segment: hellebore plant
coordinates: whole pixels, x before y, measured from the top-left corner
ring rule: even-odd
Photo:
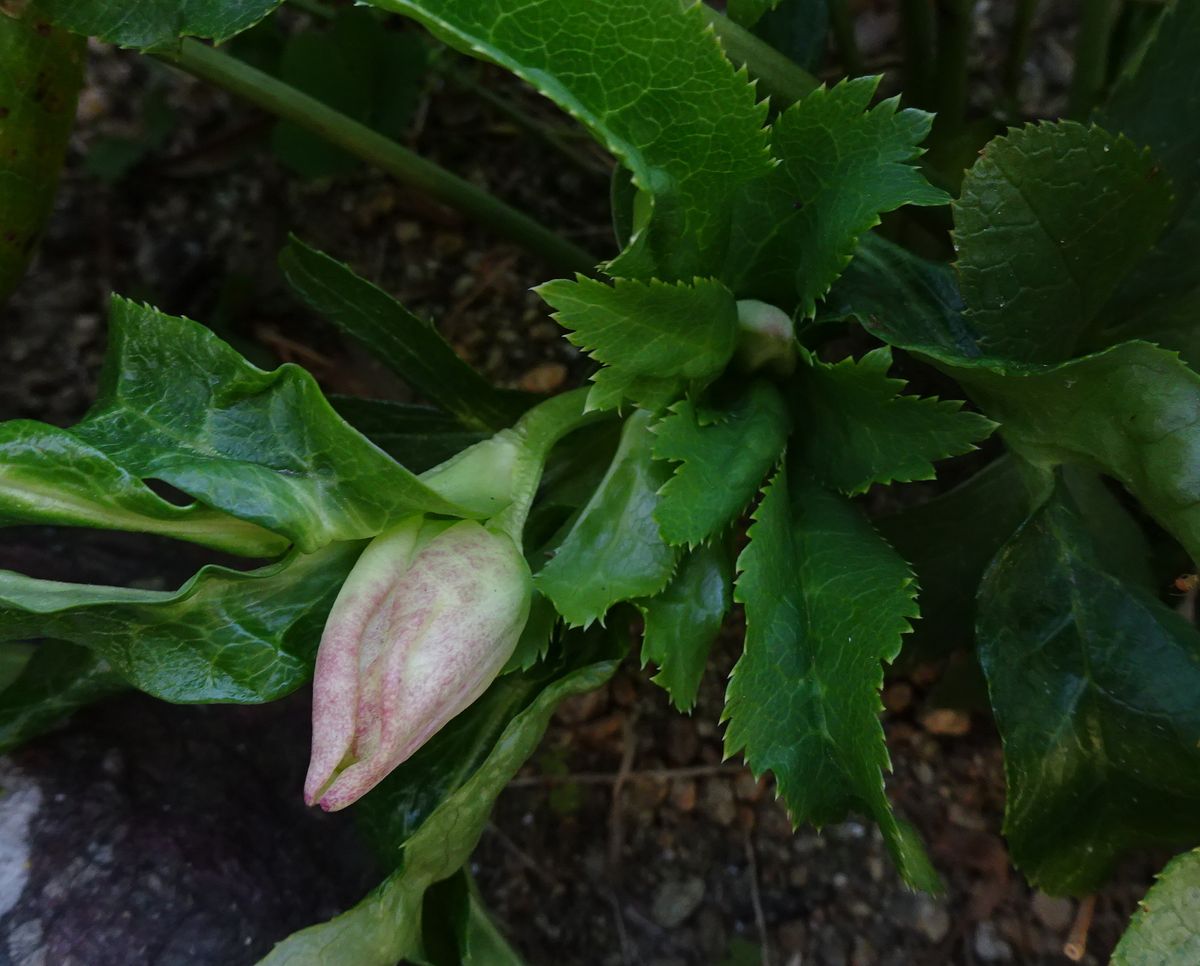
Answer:
[[[208,565],[176,591],[68,585],[0,572],[0,629],[13,679],[0,694],[0,746],[12,748],[94,700],[131,687],[172,702],[269,702],[314,681],[312,756],[304,798],[332,811],[351,804],[392,864],[387,879],[352,910],[282,941],[266,963],[389,966],[401,959],[499,963],[515,958],[481,911],[464,872],[496,796],[532,753],[559,701],[603,685],[640,635],[640,659],[679,710],[691,712],[724,618],[736,601],[745,614],[745,641],[724,693],[724,750],[772,779],[793,820],[823,825],[857,812],[876,821],[902,880],[916,890],[941,887],[918,833],[894,807],[884,783],[892,765],[879,716],[885,664],[963,665],[982,675],[1005,754],[1009,854],[1031,883],[1051,894],[1083,896],[1099,890],[1129,849],[1200,841],[1200,631],[1174,608],[1170,588],[1200,555],[1200,3],[1085,5],[1069,119],[1012,126],[1030,17],[1016,18],[1008,90],[983,117],[967,118],[965,4],[945,5],[934,51],[924,2],[901,5],[909,49],[904,106],[863,75],[820,87],[807,72],[825,53],[823,27],[801,42],[793,28],[827,7],[794,0],[730,0],[729,17],[681,0],[388,0],[333,16],[329,36],[378,36],[384,15],[406,15],[450,48],[513,72],[578,119],[621,165],[611,189],[616,248],[603,263],[471,185],[281,81],[191,37],[223,41],[267,16],[279,0],[113,4],[95,0],[29,0],[19,20],[0,16],[0,287],[19,277],[52,194],[54,167],[69,134],[61,115],[80,85],[78,32],[150,52],[331,140],[537,250],[568,274],[536,289],[571,340],[596,366],[588,385],[548,400],[490,386],[432,327],[346,267],[292,239],[279,263],[298,299],[402,376],[429,406],[326,396],[300,367],[261,371],[203,326],[115,297],[97,404],[69,430],[21,419],[0,424],[0,520],[154,533],[270,563],[248,571]],[[1196,852],[1173,861],[1113,962],[1191,962],[1200,928],[1165,934],[1157,912],[1195,891]],[[840,18],[838,60],[857,75],[853,32]],[[914,492],[955,456],[954,487]],[[191,502],[167,502],[146,481],[167,483]],[[453,937],[435,944],[422,930],[440,922]],[[930,394],[909,392],[894,363]]]

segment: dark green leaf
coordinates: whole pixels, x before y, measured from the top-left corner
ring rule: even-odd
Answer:
[[[176,592],[57,583],[0,570],[0,641],[46,636],[74,642],[95,651],[126,683],[164,700],[180,703],[220,702],[259,703],[280,698],[308,680],[324,620],[341,585],[359,553],[362,544],[337,543],[309,556],[295,552],[283,561],[247,574],[212,565],[204,568]]]
[[[979,600],[979,652],[1004,746],[1008,795],[1005,828],[1014,862],[1034,884],[1051,893],[1085,894],[1099,889],[1125,849],[1196,838],[1200,828],[1200,632],[1141,589],[1124,584],[1105,569],[1070,498],[1061,488],[1000,552],[982,583]]]
[[[654,443],[649,413],[640,410],[626,419],[620,446],[603,480],[568,530],[553,557],[535,577],[535,584],[552,602],[569,625],[583,626],[603,617],[612,603],[654,595],[666,586],[674,570],[677,553],[662,540],[653,515],[658,501],[657,493],[670,475],[669,467],[651,456]]]
[[[1182,352],[1194,369],[1200,366],[1200,269],[1196,252],[1200,250],[1200,59],[1195,55],[1200,41],[1200,4],[1172,1],[1160,17],[1149,44],[1117,86],[1107,106],[1099,114],[1100,124],[1123,133],[1138,145],[1149,145],[1156,160],[1163,164],[1171,178],[1176,200],[1173,224],[1159,241],[1149,257],[1126,278],[1105,313],[1106,328],[1094,339],[1097,347],[1130,338],[1143,338]]]
[[[328,29],[309,29],[291,35],[284,46],[279,67],[279,79],[387,137],[401,140],[416,106],[427,61],[425,41],[417,33],[388,30],[379,15],[365,8],[341,8]],[[315,134],[291,122],[278,122],[272,135],[272,147],[280,160],[305,177],[326,177],[350,172],[362,162]]]
[[[779,5],[782,0],[729,0],[726,11],[728,17],[742,27],[750,28],[765,14]]]
[[[756,382],[728,407],[701,411],[689,400],[680,401],[655,428],[654,456],[658,459],[678,462],[675,472],[662,489],[655,516],[665,541],[674,545],[697,545],[735,520],[752,499],[784,447],[790,426],[786,409],[778,392],[767,382]]]
[[[754,34],[788,57],[794,63],[811,72],[819,70],[825,56],[830,22],[830,0],[778,0],[771,9],[765,12],[756,22],[753,29]],[[748,0],[754,4],[760,0]]]
[[[413,315],[388,294],[352,272],[348,267],[292,238],[280,257],[280,265],[289,283],[307,304],[360,343],[419,392],[470,427],[499,429],[509,426],[529,405],[525,395],[497,390],[462,360],[432,326]]]
[[[1172,200],[1168,180],[1151,157],[1129,140],[1098,127],[1064,122],[1026,126],[990,143],[967,174],[960,198],[954,203],[955,239],[959,254],[958,269],[968,313],[985,351],[1008,360],[1052,362],[1068,358],[1094,318],[1122,279],[1149,250],[1167,223]]]
[[[921,617],[904,643],[904,660],[930,660],[956,649],[973,647],[975,623],[975,598],[982,575],[998,550],[1026,518],[1034,502],[1015,459],[1006,457],[992,463],[960,485],[930,501],[876,521],[879,532],[912,567],[921,588],[919,598]]]
[[[81,707],[126,689],[126,683],[101,656],[90,650],[65,642],[51,640],[37,645],[21,673],[0,692],[0,754],[7,753],[30,739],[54,727]]]
[[[564,698],[598,688],[614,673],[619,659],[607,645],[599,653],[578,636],[571,647],[576,652],[570,671],[542,685],[531,702],[506,725],[484,760],[452,789],[406,840],[399,867],[382,884],[353,909],[326,923],[306,929],[281,942],[263,961],[263,966],[393,966],[399,959],[421,955],[421,905],[428,886],[454,874],[468,858],[482,832],[496,797],[537,746],[555,708]]]
[[[842,819],[849,810],[863,810],[878,822],[904,879],[916,888],[938,889],[937,878],[913,833],[894,817],[884,792],[883,771],[891,767],[879,718],[883,663],[894,660],[910,621],[917,616],[915,582],[907,565],[879,536],[847,500],[782,470],[768,488],[750,529],[750,543],[740,558],[735,598],[745,605],[747,624],[745,651],[731,675],[725,712],[727,755],[742,751],[755,776],[770,769],[794,819],[821,825]]]
[[[936,205],[949,201],[944,192],[929,185],[912,162],[920,153],[917,146],[930,130],[931,115],[912,109],[899,110],[895,97],[867,110],[879,78],[859,78],[814,91],[783,113],[772,127],[772,152],[782,161],[770,176],[746,187],[737,204],[729,249],[721,276],[740,298],[754,298],[785,307],[799,306],[800,313],[808,317],[850,260],[862,235],[879,222],[879,214],[907,204]]]
[[[150,48],[169,48],[175,46],[181,37],[190,36],[223,41],[252,26],[276,8],[282,0],[138,0],[128,3],[114,3],[109,0],[32,0],[29,7],[30,15],[46,19],[76,33],[96,37],[123,47]]]
[[[831,291],[822,310],[822,321],[853,318],[881,339],[901,347],[938,349],[951,356],[970,358],[982,355],[977,335],[963,316],[963,303],[951,266],[923,259],[873,233],[863,239],[853,260]]]
[[[76,100],[83,78],[84,42],[59,30],[39,30],[33,17],[13,18],[0,9],[0,304],[6,299],[20,280],[52,208],[59,175],[74,120]]]
[[[288,364],[270,373],[255,368],[203,326],[116,298],[110,316],[110,347],[97,404],[71,432],[136,477],[161,479],[204,503],[288,537],[307,553],[332,541],[371,537],[405,514],[424,511],[470,516],[470,512],[439,496],[340,419],[305,370]]]
[[[1200,559],[1200,432],[1196,431],[1200,402],[1200,378],[1173,354],[1146,343],[1133,342],[1053,367],[1007,367],[995,362],[952,369],[982,410],[1001,423],[1001,432],[1010,446],[1035,465],[1047,468],[1066,463],[1080,463],[1108,474],[1123,483],[1161,524],[1182,543],[1194,559]]]
[[[807,352],[801,353],[808,365],[801,370],[795,389],[796,416],[799,427],[797,454],[804,465],[828,486],[850,495],[865,492],[872,484],[934,479],[934,461],[970,452],[995,429],[995,424],[978,414],[961,411],[961,402],[900,394],[906,383],[887,375],[892,363],[891,349],[885,346],[871,351],[857,361],[850,357],[836,364],[823,363]]]
[[[91,527],[160,534],[245,556],[272,557],[286,551],[289,541],[266,530],[200,504],[179,507],[158,496],[140,480],[67,431],[32,421],[19,420],[0,423],[0,524],[48,524]]]
[[[698,4],[681,5],[678,0],[611,0],[599,6],[572,0],[532,0],[516,5],[504,0],[373,0],[376,6],[412,16],[455,48],[498,64],[530,83],[583,123],[632,172],[634,183],[654,201],[647,225],[608,269],[621,277],[678,281],[716,273],[733,199],[740,186],[770,171],[764,120],[766,111],[744,73],[736,73],[722,52]]]
[[[387,401],[335,395],[328,398],[337,413],[372,442],[405,467],[415,472],[423,472],[449,459],[466,448],[488,438],[482,431],[467,428],[456,418],[435,408]]]
[[[1200,961],[1200,848],[1175,857],[1158,876],[1156,884],[1150,889],[1114,952],[1109,966],[1182,966]]]
[[[719,374],[732,356],[737,336],[737,308],[731,292],[715,280],[696,279],[693,284],[671,284],[618,280],[612,285],[580,276],[575,281],[555,280],[538,287],[537,292],[553,307],[555,319],[569,330],[568,341],[588,351],[593,358],[613,368],[620,385],[618,393],[653,409],[661,394],[648,401],[638,388],[644,379],[674,399],[687,385],[702,386]],[[589,400],[589,408],[611,408],[596,403],[610,401],[607,384],[596,378],[598,389]]]
[[[652,680],[667,691],[675,707],[681,711],[690,711],[694,705],[709,653],[731,604],[732,586],[732,563],[728,549],[720,542],[695,548],[684,555],[673,579],[659,595],[637,603],[645,618],[641,659],[643,665],[653,660],[659,671]]]

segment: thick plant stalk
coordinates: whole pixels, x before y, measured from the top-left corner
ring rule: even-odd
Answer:
[[[185,39],[177,52],[154,55],[193,75],[225,89],[278,116],[292,121],[389,173],[502,234],[549,261],[558,271],[592,273],[599,259],[494,196],[298,90],[234,58],[197,41]]]

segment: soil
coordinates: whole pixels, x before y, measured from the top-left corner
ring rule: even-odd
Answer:
[[[999,740],[986,716],[933,707],[928,695],[941,670],[923,667],[888,683],[884,721],[896,769],[887,786],[898,811],[918,828],[947,882],[943,897],[913,895],[900,884],[873,825],[856,819],[818,831],[792,828],[770,785],[722,758],[719,721],[724,681],[741,641],[736,617],[719,646],[694,715],[677,716],[647,674],[631,662],[608,687],[563,706],[534,759],[503,794],[472,863],[484,895],[507,936],[532,963],[791,964],[1057,963],[1078,905],[1032,893],[1009,863],[1000,832],[1004,789]],[[274,263],[289,231],[346,262],[440,326],[461,354],[498,383],[547,394],[583,381],[588,365],[563,338],[530,287],[556,274],[538,259],[367,168],[335,180],[304,181],[281,167],[264,144],[270,121],[225,95],[135,55],[95,46],[60,202],[35,266],[4,313],[0,341],[0,418],[34,418],[69,426],[91,402],[103,350],[105,301],[113,291],[204,321],[262,366],[293,360],[311,368],[327,390],[404,399],[407,388],[290,297]],[[25,878],[0,875],[0,964],[251,963],[290,931],[350,904],[372,883],[373,863],[346,816],[322,817],[297,806],[306,748],[306,697],[301,695],[267,708],[171,709],[139,696],[110,700],[2,762]],[[414,149],[491,190],[605,258],[615,250],[608,220],[607,162],[583,140],[572,141],[583,162],[572,161],[463,88],[430,78],[410,135]],[[61,579],[174,587],[210,555],[152,539],[23,528],[0,532],[0,567]],[[1103,963],[1162,856],[1132,859],[1097,900],[1084,963]],[[108,182],[89,171],[89,154],[107,138],[145,139],[144,96],[161,90],[178,122],[126,175]],[[1053,109],[1065,83],[1055,22],[1040,31],[1024,91],[1032,113]],[[500,72],[486,70],[484,86],[570,139],[570,122]],[[860,26],[867,60],[888,68],[890,4],[875,4]],[[978,73],[993,68],[987,17],[981,20]]]

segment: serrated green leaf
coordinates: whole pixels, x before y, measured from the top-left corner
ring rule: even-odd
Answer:
[[[667,691],[676,709],[686,712],[692,710],[707,663],[709,652],[731,604],[732,588],[732,563],[728,549],[718,542],[695,548],[684,555],[672,580],[658,596],[637,603],[645,622],[641,658],[643,666],[652,660],[659,670],[652,680]]]
[[[269,373],[255,368],[203,326],[121,299],[114,299],[110,319],[110,348],[96,405],[71,432],[136,477],[162,479],[203,503],[285,536],[307,553],[333,541],[371,537],[404,514],[427,511],[465,517],[473,514],[437,494],[341,420],[323,397],[310,373],[290,364]]]
[[[570,626],[585,626],[603,617],[611,605],[621,601],[653,596],[666,586],[675,568],[676,552],[663,541],[653,515],[658,502],[657,494],[670,474],[667,465],[653,458],[654,437],[650,430],[651,414],[638,410],[626,420],[618,450],[600,485],[570,526],[551,559],[535,578],[535,586],[546,595]]]
[[[684,399],[655,428],[654,458],[679,463],[661,492],[655,518],[667,543],[696,546],[735,520],[752,499],[784,447],[790,426],[787,410],[777,390],[767,382],[757,382],[730,405],[714,411],[704,422],[693,403]]]
[[[1149,250],[1166,226],[1172,204],[1168,179],[1148,154],[1127,139],[1095,126],[1061,122],[1028,126],[991,141],[966,176],[960,198],[953,205],[959,276],[969,316],[985,352],[1018,361],[1056,362],[1069,357],[1117,285]]]
[[[336,412],[352,426],[399,463],[414,472],[423,472],[449,459],[465,449],[488,438],[484,432],[466,427],[456,418],[438,409],[425,406],[347,396],[331,395],[327,398]]]
[[[1087,894],[1100,887],[1125,849],[1196,838],[1200,825],[1200,633],[1149,594],[1115,579],[1103,566],[1076,510],[1061,487],[1002,550],[984,578],[979,597],[979,653],[1004,745],[1007,795],[1005,830],[1014,862],[1034,884],[1051,893]]]
[[[58,179],[74,119],[77,96],[83,80],[84,42],[59,30],[38,29],[35,19],[9,17],[0,9],[0,304],[4,301],[19,282],[52,208]]]
[[[280,256],[280,265],[286,279],[304,302],[362,345],[420,393],[470,427],[500,429],[511,425],[529,406],[528,396],[496,389],[456,354],[448,342],[428,323],[415,316],[384,291],[358,276],[347,266],[307,246],[293,236]]]
[[[177,592],[58,583],[0,570],[0,641],[47,636],[72,642],[93,650],[128,684],[164,700],[180,703],[220,702],[257,703],[279,699],[309,679],[323,623],[341,585],[361,550],[361,543],[336,543],[314,554],[293,553],[279,563],[246,573],[215,566],[204,567]]]
[[[651,376],[640,376],[610,367],[603,367],[591,376],[592,385],[587,400],[588,411],[623,411],[632,404],[652,412],[662,412],[678,399],[682,391],[680,380],[672,378],[661,379]]]
[[[740,186],[770,171],[764,122],[766,114],[745,74],[736,72],[723,54],[699,4],[677,0],[612,0],[601,5],[575,0],[532,0],[516,5],[504,0],[373,0],[376,6],[412,16],[456,49],[497,63],[534,86],[583,123],[632,173],[634,183],[654,201],[648,223],[607,269],[616,276],[677,281],[716,273],[733,200]]]
[[[612,376],[596,380],[598,388],[595,399],[589,398],[589,408],[611,408],[609,404],[622,396],[651,409],[677,398],[686,386],[701,387],[721,372],[733,354],[738,329],[736,302],[727,288],[715,280],[696,279],[692,284],[668,284],[617,279],[612,285],[578,275],[575,281],[557,279],[535,289],[554,310],[553,317],[569,331],[568,340],[614,370]]]
[[[1115,88],[1107,106],[1098,113],[1098,122],[1113,130],[1118,130],[1139,145],[1149,145],[1154,158],[1167,169],[1176,198],[1172,224],[1148,257],[1124,280],[1104,314],[1103,327],[1089,345],[1097,347],[1139,337],[1182,352],[1194,369],[1200,366],[1200,269],[1196,253],[1200,248],[1200,59],[1195,55],[1200,41],[1200,4],[1172,1],[1161,15],[1148,46]]]
[[[970,452],[995,429],[995,424],[979,414],[961,411],[962,402],[901,394],[906,381],[887,376],[892,364],[892,350],[885,345],[857,359],[849,358],[831,365],[802,350],[802,358],[809,364],[799,372],[794,395],[798,426],[797,455],[807,469],[832,488],[852,496],[865,492],[872,484],[934,479],[934,461]]]
[[[326,923],[305,929],[283,941],[261,962],[263,966],[391,966],[399,960],[422,954],[421,911],[424,896],[429,886],[454,874],[467,860],[483,830],[496,797],[537,746],[556,707],[564,698],[598,688],[612,676],[620,660],[611,647],[597,648],[578,638],[572,643],[573,659],[566,672],[541,682],[527,706],[507,723],[480,763],[454,781],[444,797],[406,838],[398,869],[353,909]]]
[[[245,556],[273,557],[287,550],[288,540],[259,527],[197,503],[180,507],[160,497],[136,477],[66,430],[25,419],[0,423],[0,524],[43,524],[90,527],[160,534]]]
[[[735,598],[745,606],[747,623],[745,651],[731,675],[725,711],[727,755],[742,751],[755,776],[771,769],[793,819],[821,825],[842,819],[849,810],[863,810],[877,820],[905,881],[917,888],[937,890],[937,879],[910,831],[898,824],[884,793],[883,773],[890,763],[879,718],[884,663],[895,659],[910,621],[917,616],[916,586],[909,568],[847,500],[782,469],[767,489],[749,530],[750,542],[740,558]]]
[[[108,0],[30,0],[29,15],[47,20],[75,33],[99,38],[119,46],[146,49],[174,47],[181,37],[197,37],[214,40],[219,43],[252,26],[266,16],[280,4],[282,0],[137,0],[116,5]]]
[[[740,298],[754,298],[785,307],[798,306],[802,316],[809,316],[854,254],[859,237],[879,222],[879,214],[907,204],[936,205],[947,203],[948,195],[930,185],[911,162],[921,153],[917,146],[930,130],[931,115],[912,109],[899,110],[895,97],[867,109],[880,78],[855,78],[829,88],[819,88],[785,111],[772,126],[772,153],[781,160],[771,175],[746,187],[738,201],[722,277]]]
[[[0,692],[0,754],[5,754],[32,738],[52,728],[80,708],[126,689],[128,685],[100,655],[85,648],[61,641],[44,641],[36,646],[32,655],[17,677]]]
[[[1177,856],[1171,860],[1158,876],[1155,884],[1139,904],[1139,908],[1114,951],[1110,966],[1184,966],[1200,961],[1200,848]]]
[[[742,27],[750,28],[765,14],[774,9],[780,4],[781,0],[729,0],[726,11],[728,17]]]

